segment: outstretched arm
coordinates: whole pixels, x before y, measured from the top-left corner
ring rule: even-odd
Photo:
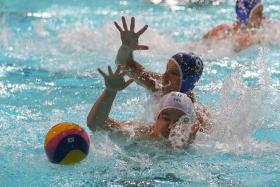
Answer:
[[[233,30],[232,32],[232,27],[226,24],[221,24],[217,26],[212,29],[206,33],[203,37],[204,40],[219,40],[227,38],[228,36],[232,34]]]
[[[128,30],[127,24],[125,19],[123,16],[122,19],[123,29],[119,26],[117,22],[113,22],[118,30],[119,30],[121,37],[122,44],[119,49],[118,52],[116,59],[116,63],[122,66],[122,68],[126,70],[128,76],[129,76],[134,79],[139,84],[143,86],[152,91],[157,91],[155,81],[160,81],[161,79],[161,75],[157,73],[145,71],[143,66],[134,60],[133,55],[133,51],[136,50],[147,50],[149,46],[143,45],[139,45],[138,42],[139,37],[145,32],[148,27],[148,24],[143,27],[137,32],[134,31],[135,25],[135,19],[133,16],[131,19],[130,30]]]
[[[98,127],[103,128],[103,129],[109,127],[103,125],[106,124],[110,126],[113,126],[120,127],[120,124],[116,121],[108,117],[114,100],[116,96],[118,91],[125,89],[127,86],[133,82],[133,78],[127,81],[124,80],[124,73],[120,73],[120,67],[119,65],[115,73],[114,74],[110,66],[108,66],[108,70],[109,74],[107,75],[100,69],[98,69],[99,72],[103,77],[105,81],[106,88],[105,89],[101,95],[97,100],[91,109],[88,115],[87,120],[87,126],[93,131],[95,131]]]

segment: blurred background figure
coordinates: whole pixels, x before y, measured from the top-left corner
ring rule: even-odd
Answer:
[[[236,21],[233,25],[229,25],[224,23],[217,26],[212,29],[203,36],[204,41],[211,41],[224,40],[230,38],[228,37],[233,37],[235,42],[234,47],[234,51],[240,51],[247,48],[255,43],[259,43],[261,39],[256,33],[259,28],[264,26],[264,21],[267,19],[263,15],[263,11],[264,7],[261,0],[237,0],[235,8],[237,17]]]

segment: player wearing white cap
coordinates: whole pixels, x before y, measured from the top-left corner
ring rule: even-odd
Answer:
[[[194,111],[193,104],[189,97],[185,94],[178,92],[170,92],[161,98],[158,108],[156,117],[155,121],[150,127],[144,126],[138,129],[141,133],[157,139],[162,138],[169,138],[171,130],[177,126],[181,124],[176,123],[183,117],[185,122],[188,127],[189,131],[186,133],[185,144],[178,146],[181,147],[187,144],[191,143],[195,136],[195,135],[199,128],[199,124],[193,124],[196,120],[196,116]],[[120,65],[114,73],[109,65],[108,70],[108,75],[104,73],[101,69],[98,69],[99,73],[104,77],[106,87],[100,97],[96,101],[88,115],[87,120],[87,125],[92,131],[96,131],[97,129],[122,128],[126,123],[121,123],[109,117],[112,105],[118,91],[125,89],[129,84],[133,82],[133,78],[127,81],[124,80],[124,74],[120,70]],[[129,124],[133,126],[133,122]]]

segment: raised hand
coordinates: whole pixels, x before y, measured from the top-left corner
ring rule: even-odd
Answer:
[[[122,19],[123,29],[119,26],[117,22],[114,22],[114,23],[116,27],[119,31],[121,36],[122,45],[123,45],[131,49],[132,50],[147,50],[148,48],[148,46],[144,45],[139,45],[138,42],[139,37],[145,32],[148,27],[148,25],[146,25],[139,30],[139,31],[135,33],[134,29],[135,27],[135,19],[133,16],[131,19],[130,30],[128,30],[127,24],[124,16],[122,16]]]
[[[108,67],[108,73],[110,74],[106,75],[101,69],[98,68],[98,72],[102,75],[105,81],[105,85],[107,90],[110,91],[116,92],[124,89],[128,86],[135,80],[132,79],[127,80],[129,81],[125,81],[124,78],[125,73],[123,72],[121,72],[121,68],[119,65],[114,73],[109,65]]]

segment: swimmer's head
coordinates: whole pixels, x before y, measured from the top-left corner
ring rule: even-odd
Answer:
[[[261,0],[237,0],[236,3],[236,8],[235,6],[238,21],[243,24],[248,26],[250,18],[255,9],[262,5],[262,4]]]
[[[192,101],[190,99],[186,94],[178,92],[170,92],[162,97],[159,104],[156,117],[156,121],[154,125],[154,130],[156,134],[159,134],[166,138],[168,138],[171,128],[171,126],[175,124],[180,118],[184,116],[185,119],[188,119],[188,122],[194,122],[196,118]]]
[[[195,83],[199,80],[203,71],[203,63],[200,57],[199,57],[193,53],[185,53],[181,52],[172,56],[171,60],[175,62],[179,70],[180,75],[181,79],[179,80],[181,80],[179,88],[180,88],[179,91],[183,93],[190,91],[195,87]]]
[[[194,117],[195,119],[195,115],[192,101],[191,100],[186,94],[179,92],[170,92],[162,97],[160,100],[160,101],[157,113],[158,115],[164,110],[170,108],[176,109],[183,112],[188,118],[193,120]]]

